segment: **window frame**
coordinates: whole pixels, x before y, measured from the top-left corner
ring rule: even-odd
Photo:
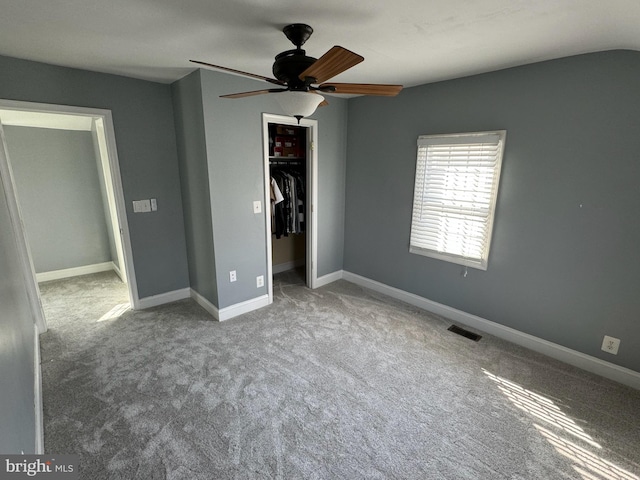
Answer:
[[[409,252],[481,270],[487,270],[492,241],[496,207],[506,140],[506,130],[495,130],[479,132],[428,135],[420,135],[417,141],[416,164],[414,190],[412,205],[411,225],[409,243]],[[421,147],[428,148],[429,145],[472,145],[484,143],[492,143],[485,140],[497,138],[497,152],[495,158],[495,165],[493,169],[493,180],[491,184],[491,196],[488,206],[487,225],[485,230],[484,249],[480,257],[471,257],[445,251],[441,251],[414,245],[413,240],[414,228],[417,224],[416,219],[417,201],[424,202],[424,188],[418,191],[420,185],[424,183],[428,173],[428,157],[426,152],[423,160],[420,159]],[[424,162],[424,175],[422,179],[417,178],[420,170],[420,161]]]

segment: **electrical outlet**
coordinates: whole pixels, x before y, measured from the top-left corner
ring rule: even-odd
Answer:
[[[262,275],[256,277],[256,282],[257,288],[263,287],[264,285],[264,276]]]
[[[230,280],[230,282],[235,282],[237,280],[236,271],[234,270],[229,272]]]
[[[603,341],[601,349],[606,352],[617,355],[619,349],[620,343],[620,339],[608,336],[605,335]]]

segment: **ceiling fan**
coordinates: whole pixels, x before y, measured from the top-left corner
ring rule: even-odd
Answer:
[[[299,119],[311,115],[319,105],[328,105],[320,93],[376,95],[383,96],[395,96],[403,89],[402,85],[347,83],[327,82],[332,78],[363,61],[363,57],[340,46],[334,46],[318,59],[306,55],[306,51],[301,48],[314,31],[307,24],[291,24],[283,27],[283,33],[297,47],[276,55],[272,70],[275,78],[249,73],[200,61],[189,60],[194,63],[266,81],[279,87],[253,91],[222,95],[221,98],[240,98],[257,95],[273,93],[278,94],[276,98],[285,112]]]

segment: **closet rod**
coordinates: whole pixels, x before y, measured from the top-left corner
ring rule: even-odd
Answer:
[[[282,160],[270,160],[270,165],[279,165],[288,166],[292,165],[296,166],[304,164],[303,163],[303,161],[299,160],[290,161]]]

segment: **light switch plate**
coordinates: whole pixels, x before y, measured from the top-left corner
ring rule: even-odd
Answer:
[[[150,200],[146,199],[145,200],[141,200],[133,201],[133,209],[134,213],[144,213],[152,211],[151,210]]]
[[[262,212],[262,210],[261,201],[254,201],[253,204],[253,210],[255,214],[258,214]]]

